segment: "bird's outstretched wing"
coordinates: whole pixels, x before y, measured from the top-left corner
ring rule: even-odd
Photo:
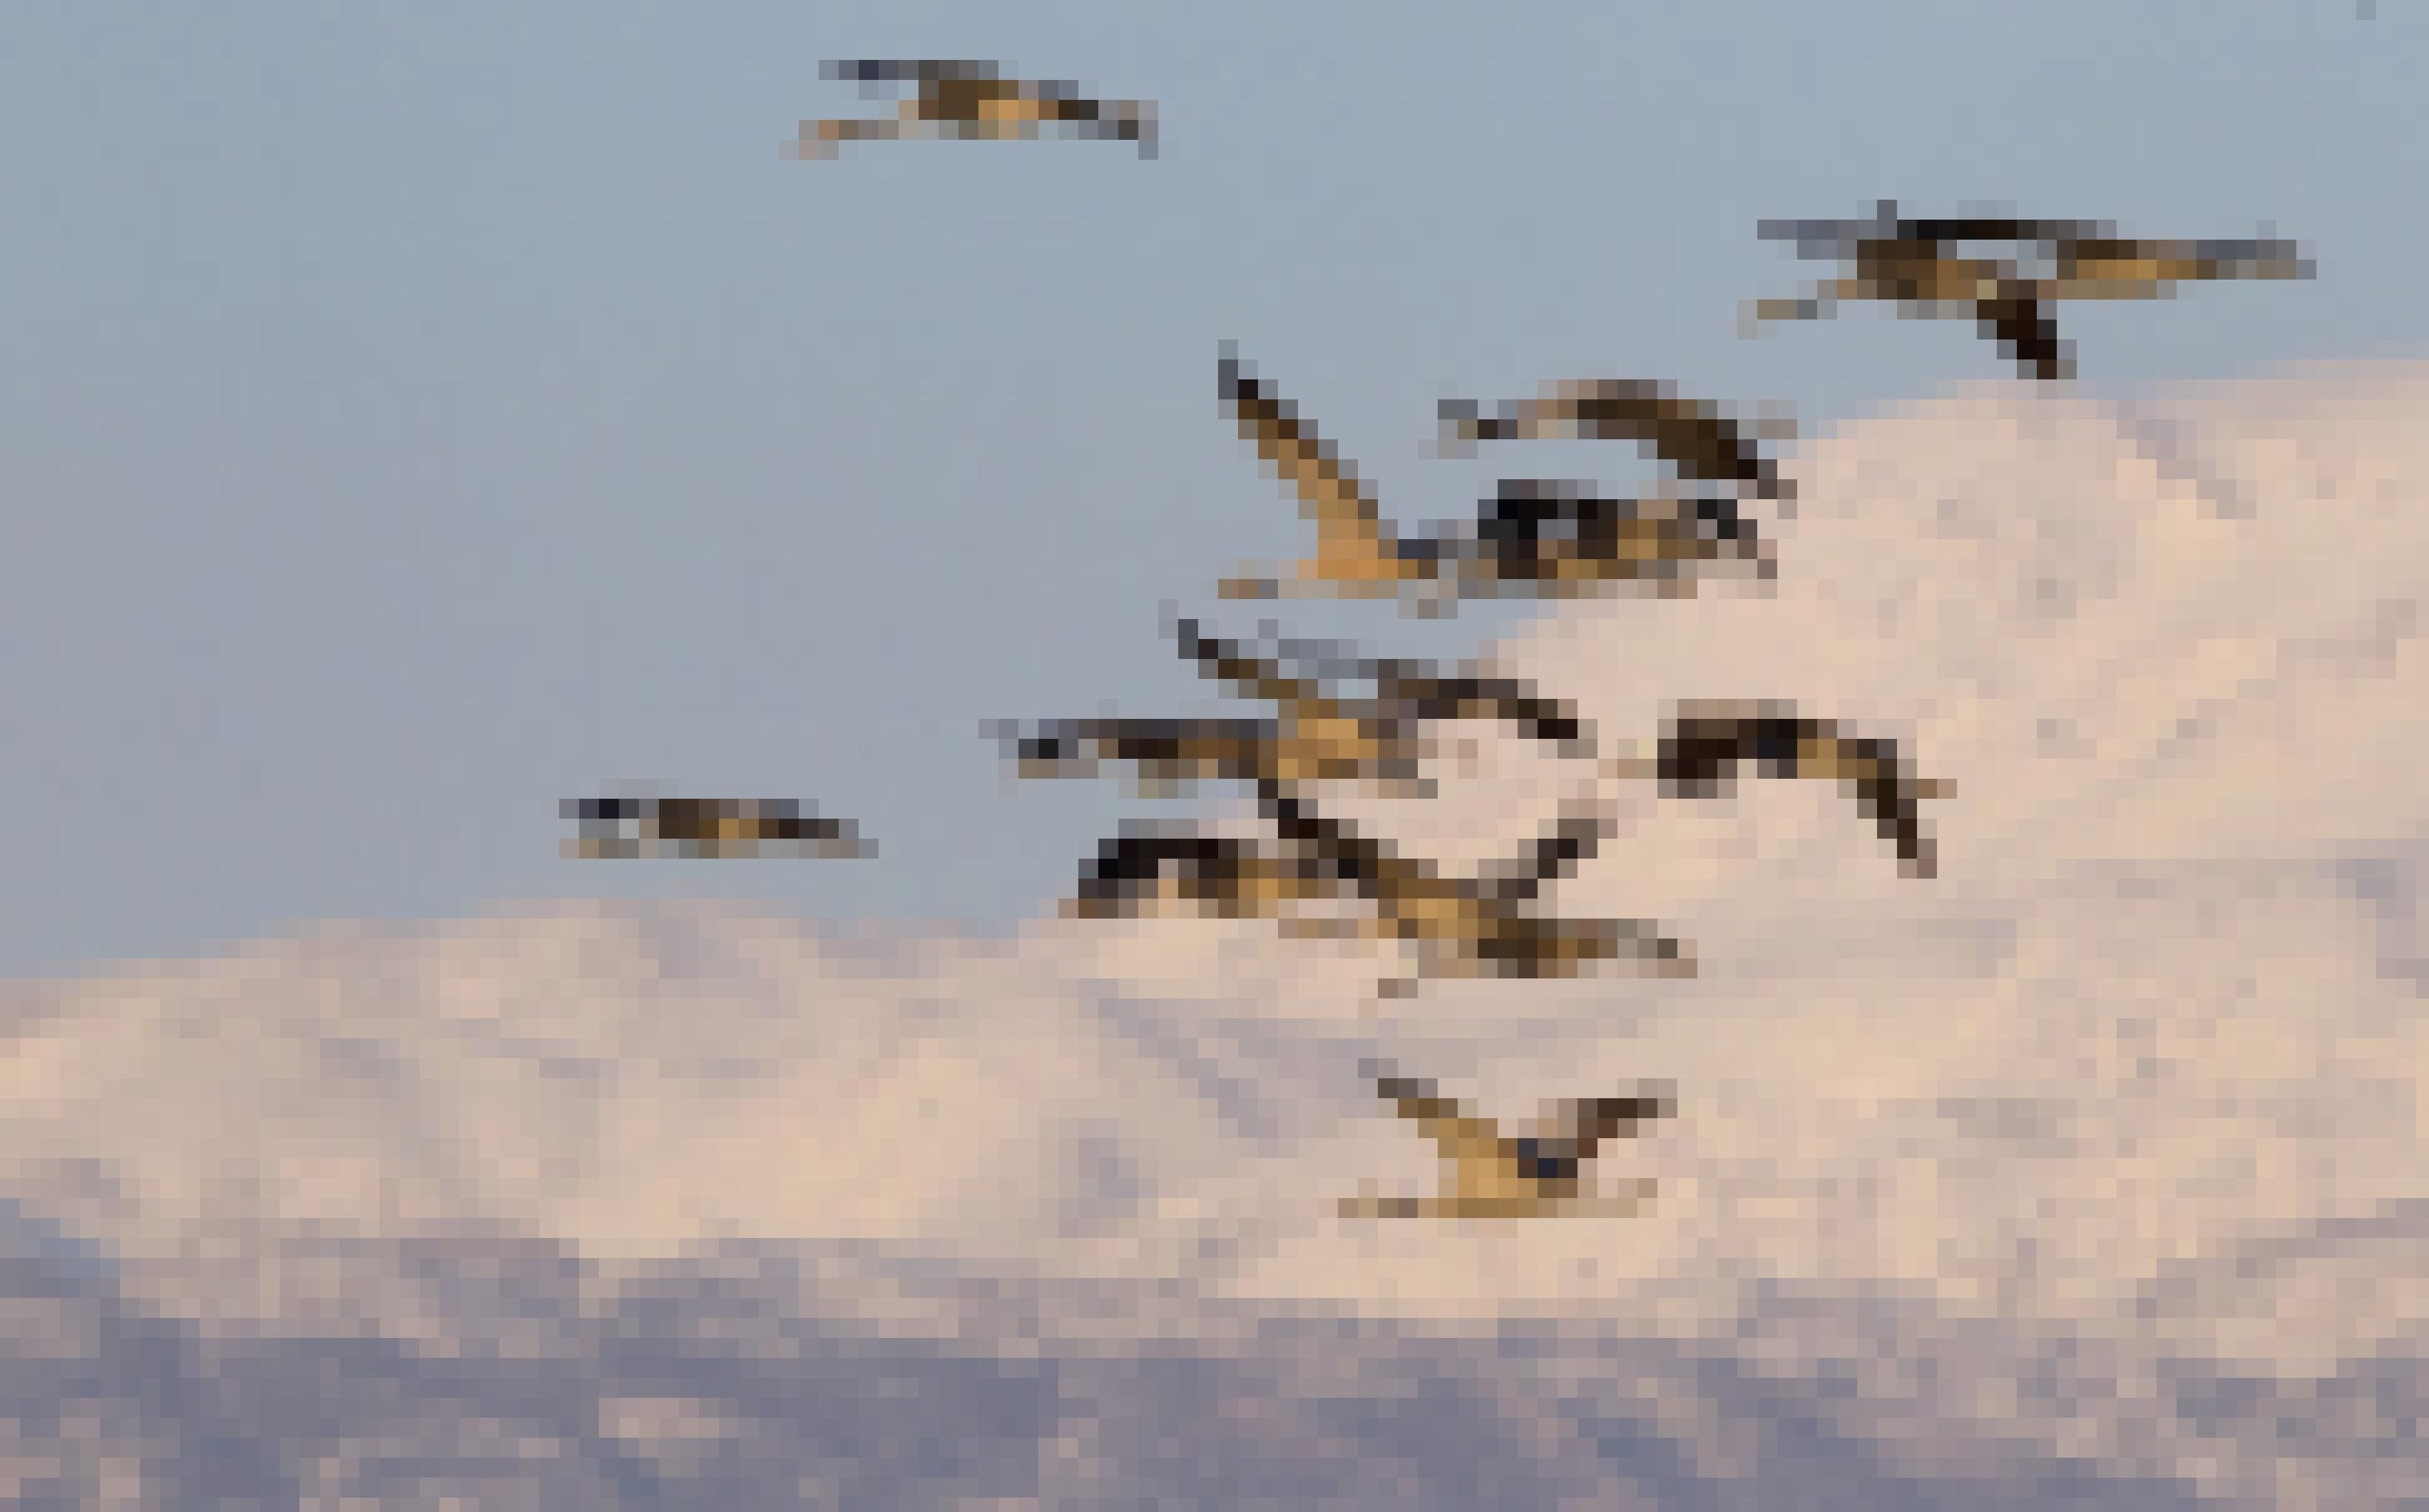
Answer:
[[[1563,381],[1549,385],[1539,397],[1504,406],[1488,418],[1472,403],[1448,398],[1440,403],[1440,442],[1447,447],[1465,440],[1534,439],[1563,437],[1635,440],[1672,468],[1680,477],[1743,487],[1759,498],[1778,499],[1787,491],[1775,463],[1762,455],[1754,434],[1710,403],[1678,397],[1667,384],[1649,380],[1595,379]]]
[[[1442,1095],[1429,1079],[1401,1076],[1386,1064],[1370,1062],[1369,1075],[1375,1079],[1378,1094],[1394,1106],[1396,1114],[1413,1122],[1436,1144],[1445,1159],[1462,1163],[1499,1158],[1504,1143],[1495,1121],[1470,1114],[1457,1099]]]
[[[1564,1153],[1580,1165],[1593,1159],[1603,1142],[1635,1134],[1645,1123],[1675,1112],[1675,1099],[1660,1092],[1629,1095],[1586,1098],[1571,1103],[1552,1118],[1536,1126],[1530,1132],[1539,1142],[1557,1142]]]
[[[1861,244],[1907,241],[1936,248],[1970,241],[2050,245],[2069,239],[2115,235],[2112,227],[2105,222],[2064,221],[1973,214],[1945,217],[1901,217],[1894,200],[1876,201],[1874,216],[1865,219],[1765,220],[1758,222],[1758,236],[1763,239],[1796,241],[1800,256],[1844,258]]]
[[[1347,529],[1369,534],[1380,529],[1380,517],[1378,502],[1348,463],[1299,416],[1296,405],[1256,377],[1239,358],[1234,344],[1225,342],[1218,358],[1218,383],[1225,412],[1236,419],[1242,436],[1299,496],[1303,513],[1324,532]]]
[[[1031,732],[1008,724],[995,731],[1007,755],[1025,777],[1089,776],[1105,762],[1130,762],[1150,770],[1171,769],[1189,770],[1226,762],[1273,742],[1277,733],[1272,721],[1243,718],[1114,717],[1043,721]]]
[[[1539,693],[1531,684],[1517,679],[1462,674],[1445,675],[1422,664],[1397,661],[1379,662],[1375,675],[1379,698],[1389,710],[1405,717],[1429,721],[1486,717],[1512,725],[1528,738],[1583,751],[1591,746],[1591,732],[1572,704]]]
[[[1920,798],[1945,793],[1945,783],[1920,781],[1908,768],[1894,743],[1885,738],[1835,736],[1826,743],[1837,772],[1854,791],[1859,810],[1872,819],[1882,837],[1890,842],[1897,855],[1926,878],[1936,873],[1936,849],[1921,824]]]
[[[1276,641],[1273,666],[1313,665],[1313,675],[1294,682],[1302,688],[1341,681],[1371,682],[1375,687],[1375,711],[1386,719],[1429,722],[1488,718],[1513,725],[1528,738],[1568,746],[1591,746],[1591,737],[1584,722],[1570,703],[1543,694],[1529,682],[1516,677],[1489,675],[1469,665],[1452,672],[1420,659],[1369,657],[1342,643],[1286,638]]]
[[[1479,895],[1495,903],[1513,904],[1532,901],[1546,883],[1568,874],[1576,865],[1593,857],[1614,830],[1613,815],[1607,805],[1590,799],[1569,805],[1545,832],[1530,841],[1516,855],[1479,870],[1476,879]]]
[[[2114,233],[2107,222],[1981,215],[1961,215],[1947,217],[1902,218],[1897,224],[1897,238],[1925,241],[1939,247],[1966,242],[1996,242],[2016,245],[2050,246],[2070,239]]]
[[[1321,688],[1314,679],[1287,677],[1275,660],[1249,656],[1237,644],[1205,634],[1195,619],[1179,619],[1173,626],[1181,656],[1198,666],[1202,676],[1230,684],[1239,696],[1268,701],[1290,709],[1303,709],[1321,699]]]
[[[1996,340],[2004,352],[2036,378],[2049,382],[2073,377],[2074,369],[2071,343],[2059,337],[2055,323],[2043,311],[2039,302],[2029,297],[2008,296],[1983,302],[1977,308],[1976,322],[1983,335]]]
[[[2034,282],[2035,292],[2049,298],[2150,298],[2176,282],[2241,279],[2304,279],[2315,276],[2316,267],[2295,241],[2279,239],[2139,240],[2107,237],[2064,240],[2054,244],[2051,275]]]
[[[982,60],[913,59],[836,59],[823,62],[820,70],[822,77],[864,83],[895,82],[927,83],[995,79],[1002,76],[996,62]]]
[[[1899,227],[1893,200],[1878,202],[1875,217],[1864,220],[1842,219],[1765,219],[1758,222],[1757,234],[1760,239],[1794,241],[1800,257],[1844,257],[1860,241],[1896,237]]]

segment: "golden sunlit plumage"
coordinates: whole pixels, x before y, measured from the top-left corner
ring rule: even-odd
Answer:
[[[1340,1215],[1354,1218],[1413,1217],[1490,1218],[1625,1215],[1654,1191],[1649,1181],[1639,1181],[1627,1197],[1597,1197],[1587,1189],[1583,1170],[1606,1142],[1637,1133],[1644,1124],[1674,1111],[1673,1100],[1660,1093],[1588,1098],[1570,1102],[1522,1136],[1504,1136],[1495,1121],[1475,1115],[1425,1080],[1401,1076],[1387,1065],[1370,1061],[1366,1067],[1380,1095],[1437,1145],[1445,1170],[1444,1190],[1432,1198],[1363,1196],[1340,1203]]]
[[[1044,129],[1136,142],[1143,158],[1157,156],[1155,112],[1151,102],[1090,98],[1069,81],[1006,78],[994,63],[971,60],[862,59],[831,61],[821,67],[824,76],[863,83],[913,82],[918,90],[893,119],[843,118],[803,122],[789,155],[803,157],[833,156],[840,141],[947,136],[964,140],[1034,140]]]
[[[1296,494],[1317,533],[1315,553],[1276,573],[1244,573],[1222,580],[1217,593],[1231,600],[1312,595],[1344,598],[1392,598],[1423,613],[1447,613],[1462,598],[1513,594],[1543,598],[1580,597],[1628,583],[1659,583],[1673,592],[1691,589],[1696,566],[1743,559],[1770,576],[1770,555],[1753,528],[1727,501],[1612,500],[1569,485],[1512,479],[1471,526],[1423,536],[1399,536],[1386,525],[1372,489],[1273,386],[1255,378],[1227,343],[1217,365],[1222,404],[1261,457]]]
[[[1766,238],[1798,241],[1801,256],[1834,256],[1849,266],[1848,275],[1826,282],[1805,299],[1756,301],[1747,310],[1750,329],[1773,320],[1820,318],[1841,301],[1867,300],[1892,303],[1908,313],[1964,312],[2030,376],[2048,381],[2074,375],[2072,344],[2060,338],[2042,306],[2058,300],[2164,298],[2181,282],[2310,278],[2314,265],[2288,240],[2139,240],[2119,238],[2106,223],[2030,221],[2008,217],[1898,218],[1893,202],[1884,201],[1871,222],[1763,222],[1758,231]],[[2049,271],[2028,271],[2017,257],[1959,257],[1951,249],[1959,243],[1987,241],[2030,247],[2046,255]]]

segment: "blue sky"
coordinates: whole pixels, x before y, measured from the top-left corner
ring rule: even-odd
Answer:
[[[1737,304],[1817,273],[1754,234],[1758,219],[1991,202],[2163,236],[2298,236],[2319,257],[2317,282],[2192,289],[2180,302],[2065,310],[2086,376],[2104,387],[2429,350],[2421,16],[2318,3],[1585,7],[531,4],[13,7],[0,14],[0,780],[14,801],[0,869],[0,976],[193,953],[327,917],[446,917],[550,896],[749,896],[824,916],[1007,921],[1036,909],[1124,814],[1189,812],[1098,783],[1012,784],[979,728],[989,717],[1213,709],[1158,632],[1166,600],[1251,632],[1259,611],[1211,599],[1222,571],[1297,549],[1304,527],[1217,412],[1214,352],[1233,338],[1413,519],[1466,512],[1513,453],[1427,460],[1437,397],[1510,398],[1552,376],[1647,376],[1729,404],[1787,402],[1806,430],[2006,370],[1968,328],[1865,311],[1742,340]],[[891,109],[818,74],[822,58],[981,57],[1160,102],[1164,156],[1095,142],[874,144],[825,164],[779,156],[801,118]],[[558,800],[632,776],[704,793],[800,797],[864,821],[875,862],[570,863]],[[1425,626],[1374,605],[1294,608],[1293,629],[1446,655],[1517,622],[1509,610]],[[1556,447],[1526,466],[1628,485],[1652,476],[1631,449]]]

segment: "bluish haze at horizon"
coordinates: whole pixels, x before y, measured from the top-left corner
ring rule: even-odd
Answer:
[[[2326,2],[1945,7],[1905,0],[1850,7],[976,6],[820,6],[19,7],[0,15],[0,178],[12,191],[0,254],[0,778],[14,801],[0,884],[0,978],[188,954],[329,917],[445,917],[549,896],[742,896],[824,916],[1010,921],[1039,907],[1124,815],[1193,813],[1099,782],[1012,784],[979,726],[989,717],[1216,709],[1159,633],[1167,600],[1243,633],[1274,612],[1297,632],[1452,656],[1526,617],[1506,609],[1419,625],[1380,607],[1218,605],[1219,573],[1299,548],[1305,526],[1217,412],[1213,360],[1227,337],[1298,402],[1407,520],[1465,513],[1517,453],[1427,461],[1437,397],[1511,398],[1556,376],[1655,376],[1731,406],[1784,401],[1806,431],[2008,370],[1963,322],[1902,322],[1875,308],[1741,340],[1738,304],[1821,273],[1754,234],[1758,219],[2006,203],[2033,215],[2111,218],[2126,234],[2299,237],[2320,260],[2316,283],[2195,288],[2177,303],[2069,307],[2061,322],[2100,390],[2319,360],[2425,354],[2423,18]],[[817,74],[825,57],[977,57],[1160,103],[1164,156],[1100,142],[868,144],[831,163],[783,160],[801,118],[892,110]],[[570,863],[559,800],[627,776],[735,796],[796,796],[864,822],[878,861]],[[1522,465],[1629,487],[1654,475],[1629,448],[1555,447]]]

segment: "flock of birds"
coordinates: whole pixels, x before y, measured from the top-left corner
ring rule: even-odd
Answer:
[[[1378,997],[1405,996],[1427,978],[1573,978],[1625,958],[1669,978],[1694,975],[1694,954],[1649,921],[1561,918],[1535,906],[1544,887],[1592,856],[1612,830],[1612,810],[1596,797],[1573,802],[1518,854],[1469,876],[1451,875],[1322,812],[1314,790],[1341,781],[1396,796],[1430,797],[1436,726],[1487,719],[1595,766],[1595,781],[1653,779],[1673,797],[1717,795],[1747,763],[1768,776],[1836,780],[1913,877],[1936,870],[1919,804],[1953,788],[1915,775],[1894,743],[1779,703],[1680,703],[1652,746],[1603,756],[1575,707],[1512,677],[1281,641],[1265,655],[1177,618],[1172,627],[1182,659],[1232,694],[1272,706],[1262,718],[1099,717],[992,728],[1022,777],[1068,777],[1126,765],[1150,794],[1223,781],[1252,789],[1267,832],[1251,838],[1170,826],[1127,826],[1088,863],[1059,912],[1075,919],[1128,919],[1165,907],[1272,921],[1292,936],[1375,938],[1413,954],[1414,972],[1379,983]],[[1566,381],[1488,414],[1475,402],[1444,401],[1437,445],[1446,452],[1485,442],[1552,438],[1632,439],[1690,487],[1651,499],[1613,498],[1590,485],[1528,478],[1505,479],[1471,523],[1397,534],[1355,468],[1227,344],[1217,359],[1221,407],[1315,526],[1314,554],[1284,567],[1223,579],[1217,597],[1393,599],[1408,613],[1441,616],[1478,597],[1574,598],[1630,589],[1678,598],[1730,571],[1776,581],[1774,546],[1740,506],[1750,499],[1792,510],[1795,490],[1760,445],[1790,437],[1786,427],[1745,424],[1650,380]],[[2025,376],[2047,382],[2073,376],[2073,354],[2045,312],[2056,300],[2170,297],[2181,282],[2311,276],[2293,242],[2128,240],[2105,224],[1985,217],[1905,219],[1886,201],[1870,220],[1762,222],[1760,234],[1842,266],[1801,299],[1755,301],[1747,325],[1821,317],[1844,301],[1890,302],[1905,316],[1969,315]],[[1525,1136],[1508,1136],[1424,1082],[1370,1062],[1378,1093],[1437,1144],[1450,1175],[1437,1199],[1367,1198],[1343,1203],[1345,1216],[1520,1216],[1627,1208],[1585,1192],[1580,1172],[1600,1145],[1672,1110],[1664,1093],[1575,1101]],[[829,158],[847,141],[919,137],[1032,139],[1047,132],[1135,142],[1143,158],[1157,153],[1153,103],[1093,98],[1072,83],[1007,77],[987,62],[856,59],[826,64],[829,78],[918,86],[895,119],[805,121],[790,156]],[[566,853],[586,856],[874,855],[851,821],[821,817],[786,801],[685,798],[639,788],[564,805],[583,828]],[[2011,245],[2014,256],[1958,256],[1966,243]],[[1347,902],[1349,916],[1309,910]]]

